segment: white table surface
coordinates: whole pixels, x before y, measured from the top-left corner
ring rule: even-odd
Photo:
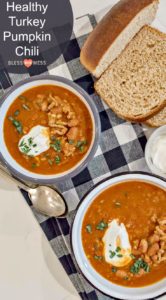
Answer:
[[[34,217],[30,209],[24,200],[17,188],[10,186],[0,179],[0,202],[1,206],[0,213],[0,299],[7,300],[79,300],[80,298],[75,290],[66,274],[47,241],[40,227]],[[74,16],[76,18],[88,13],[94,13],[107,7],[118,0],[71,0],[73,8]],[[163,14],[162,20],[165,22],[165,17]]]
[[[75,290],[52,250],[42,231],[29,208],[18,189],[12,186],[10,186],[1,179],[0,180],[0,246],[0,299],[7,300],[51,300],[55,299],[62,300],[75,300],[79,299]]]

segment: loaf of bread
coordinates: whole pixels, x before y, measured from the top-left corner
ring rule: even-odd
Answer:
[[[89,72],[93,74],[95,77],[99,78],[103,72],[107,69],[112,62],[122,51],[135,35],[143,26],[151,23],[155,17],[158,5],[158,0],[120,0],[108,13],[100,22],[89,36],[83,47],[81,51],[80,58],[81,62]]]
[[[163,109],[151,118],[146,121],[146,124],[151,127],[159,127],[165,125],[166,125],[166,107],[163,108],[165,109]]]
[[[95,84],[95,89],[100,96],[110,107],[114,112],[122,118],[132,121],[144,121],[158,112],[166,105],[166,34],[162,33],[156,29],[149,26],[144,26],[119,56],[105,72]]]

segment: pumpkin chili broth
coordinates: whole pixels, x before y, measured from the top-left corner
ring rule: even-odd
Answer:
[[[28,90],[21,95],[11,104],[4,121],[4,137],[7,148],[13,158],[24,168],[32,172],[40,174],[55,174],[64,172],[74,167],[85,155],[89,149],[92,141],[93,126],[90,114],[86,106],[77,95],[66,89],[61,87],[50,85],[43,85]],[[45,152],[35,157],[31,157],[20,152],[18,146],[19,141],[23,135],[27,134],[33,127],[39,125],[50,128],[51,147]]]
[[[158,187],[147,183],[141,182],[130,181],[110,187],[97,196],[86,212],[83,222],[82,229],[82,241],[85,253],[91,264],[97,272],[110,281],[120,285],[131,287],[138,287],[152,284],[166,277],[166,192]],[[120,223],[125,223],[132,249],[132,260],[130,264],[122,268],[116,268],[105,262],[104,255],[104,245],[102,239],[109,224],[114,219],[118,219]]]

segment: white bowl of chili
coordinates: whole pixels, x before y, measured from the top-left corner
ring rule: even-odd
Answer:
[[[106,295],[121,299],[130,300],[138,300],[149,299],[160,296],[166,292],[166,232],[165,228],[166,220],[166,181],[159,177],[145,173],[137,172],[132,173],[124,173],[107,178],[98,184],[87,193],[78,207],[73,224],[71,234],[71,243],[74,255],[81,271],[85,278],[95,287]],[[127,265],[123,258],[124,258],[126,247],[127,247],[131,258]],[[128,236],[130,246],[126,244],[126,233]],[[115,226],[115,219],[119,226]],[[110,256],[108,262],[108,252]],[[108,239],[106,244],[106,238]]]
[[[100,129],[99,117],[94,103],[90,97],[83,89],[73,82],[67,79],[56,76],[47,75],[34,77],[20,82],[10,89],[10,91],[4,95],[0,105],[0,158],[14,175],[22,179],[33,182],[49,184],[68,179],[78,174],[87,164],[93,157],[97,148],[98,144]]]

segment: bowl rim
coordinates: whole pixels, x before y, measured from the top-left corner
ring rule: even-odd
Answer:
[[[71,225],[70,232],[70,243],[72,255],[74,256],[76,263],[78,269],[81,274],[87,281],[90,285],[99,291],[103,294],[110,297],[114,297],[115,300],[152,300],[157,299],[165,295],[166,293],[166,289],[161,293],[162,292],[158,293],[156,291],[155,295],[151,295],[147,298],[148,297],[142,295],[140,296],[135,295],[137,294],[131,296],[131,298],[127,297],[122,294],[119,293],[119,294],[115,292],[107,293],[89,280],[86,275],[83,271],[77,260],[74,249],[73,238],[73,230],[76,217],[79,210],[84,201],[89,195],[92,192],[99,186],[106,182],[118,177],[132,175],[141,175],[150,177],[155,178],[166,183],[166,179],[158,175],[142,171],[124,171],[126,172],[122,172],[115,174],[111,175],[103,179],[98,182],[92,187],[87,191],[78,204],[76,208],[73,220]],[[125,288],[130,290],[132,289],[136,291],[137,290],[142,290],[142,288],[145,288],[149,286],[155,286],[158,282],[155,283],[150,285],[136,288],[124,287]],[[84,216],[90,204],[94,201],[95,197],[90,201],[90,202],[85,211]],[[89,262],[90,267],[97,273],[97,272]],[[122,286],[114,284],[117,288]],[[103,276],[99,274],[101,278],[102,278],[106,280]],[[97,192],[101,193],[104,189]],[[81,233],[77,231],[77,235]],[[107,188],[109,187],[105,187],[105,191]],[[166,279],[162,279],[160,282]],[[121,184],[119,183],[114,183],[117,184]],[[81,219],[83,220],[84,217]],[[154,184],[153,181],[152,184]],[[84,253],[86,256],[85,252]]]
[[[77,84],[71,80],[61,76],[51,75],[37,75],[23,80],[17,83],[13,86],[2,96],[0,105],[0,109],[3,104],[8,97],[15,91],[19,88],[27,84],[32,82],[36,83],[36,87],[38,81],[42,81],[48,80],[58,82],[65,85],[64,88],[70,87],[78,93],[85,101],[89,110],[92,115],[94,120],[93,125],[94,135],[90,150],[87,156],[83,157],[81,161],[70,171],[70,168],[65,175],[59,175],[63,173],[53,174],[39,174],[45,176],[45,178],[35,178],[31,175],[26,175],[20,172],[16,169],[10,165],[10,161],[7,161],[4,157],[2,152],[0,148],[0,159],[2,162],[12,174],[22,180],[27,181],[38,184],[52,184],[67,180],[77,175],[84,169],[94,156],[98,148],[101,129],[101,125],[98,111],[96,106],[93,100],[87,92],[81,87]],[[11,105],[15,99],[9,104]],[[37,176],[37,173],[33,173]],[[11,106],[8,106],[8,110],[9,108]],[[20,164],[16,162],[18,165]],[[25,169],[27,172],[29,171]],[[44,86],[44,81],[43,84]],[[10,155],[9,151],[8,152]],[[4,141],[4,137],[3,138]]]

